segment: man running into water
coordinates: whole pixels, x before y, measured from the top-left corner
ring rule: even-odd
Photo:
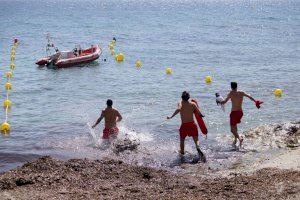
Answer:
[[[235,138],[234,139],[233,145],[235,146],[237,142],[237,138],[239,141],[239,146],[241,147],[243,142],[243,138],[239,136],[237,128],[237,124],[240,123],[243,116],[243,112],[242,108],[243,98],[245,96],[249,98],[251,100],[255,102],[257,107],[259,108],[259,105],[263,102],[257,101],[255,101],[255,99],[249,95],[242,91],[238,91],[237,88],[237,83],[235,82],[231,82],[231,89],[232,89],[227,96],[227,97],[224,101],[220,102],[222,105],[226,103],[231,98],[232,106],[230,117],[230,121],[231,131],[233,134]]]
[[[184,144],[186,136],[188,136],[193,137],[196,147],[197,150],[201,160],[206,163],[206,159],[205,156],[200,149],[199,144],[198,134],[198,130],[193,118],[194,112],[194,111],[199,112],[200,116],[204,117],[198,108],[195,103],[189,101],[190,96],[188,92],[184,91],[182,94],[182,101],[178,103],[178,107],[172,115],[171,117],[167,117],[167,119],[171,119],[179,113],[180,113],[182,122],[181,126],[179,130],[180,136],[180,154],[184,156]]]
[[[113,108],[112,109],[113,101],[109,99],[108,98],[106,105],[107,103],[107,105],[106,109],[102,110],[101,116],[98,119],[92,127],[93,128],[95,128],[101,121],[104,117],[105,123],[105,127],[103,131],[103,134],[102,139],[108,139],[111,137],[115,138],[117,135],[119,131],[119,130],[117,127],[117,122],[119,122],[122,120],[122,116],[120,115],[119,111]]]

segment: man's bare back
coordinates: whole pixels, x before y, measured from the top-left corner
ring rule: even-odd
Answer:
[[[196,107],[195,103],[194,103],[187,101],[182,101],[178,104],[178,108],[180,109],[181,120],[183,124],[184,123],[193,122],[194,120],[193,116],[194,112],[195,111],[197,107]]]
[[[102,114],[104,118],[105,122],[105,127],[107,128],[111,128],[116,127],[116,123],[118,122],[121,117],[120,113],[118,112],[119,111],[113,108],[107,107],[106,109],[102,111]]]
[[[232,103],[232,107],[231,111],[242,111],[243,97],[245,96],[249,98],[253,101],[255,101],[251,96],[242,91],[241,91],[234,90],[230,91],[227,97],[224,102],[227,102],[230,98]]]
[[[228,95],[231,100],[232,104],[232,109],[230,110],[235,111],[242,111],[242,107],[243,99],[245,93],[241,91],[231,91]]]
[[[113,104],[112,100],[108,99],[107,102],[107,107],[103,110],[102,111],[101,116],[100,116],[92,127],[93,128],[95,128],[101,121],[104,117],[105,123],[105,128],[109,128],[108,129],[117,127],[117,122],[121,121],[122,120],[122,116],[120,115],[119,111],[113,108],[112,105]]]

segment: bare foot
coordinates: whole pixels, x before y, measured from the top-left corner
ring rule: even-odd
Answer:
[[[206,163],[206,158],[202,151],[201,152],[200,148],[197,148],[198,153],[201,161],[205,163]]]
[[[239,147],[242,148],[243,140],[242,136],[239,141]]]
[[[180,162],[184,162],[184,153],[181,153],[180,149],[179,152],[179,156]]]
[[[236,144],[237,142],[237,140],[236,137],[232,144],[232,146],[233,148],[237,148]]]
[[[238,147],[236,145],[236,143],[232,143],[232,147],[234,148]]]
[[[237,138],[235,136],[233,143],[233,145],[236,145],[237,141]]]

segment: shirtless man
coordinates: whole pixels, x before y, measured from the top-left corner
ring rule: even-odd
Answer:
[[[231,131],[233,134],[235,138],[234,139],[233,145],[235,146],[237,142],[237,138],[239,140],[239,144],[240,148],[242,146],[243,138],[239,136],[237,128],[237,124],[240,123],[243,116],[243,112],[242,108],[243,98],[244,96],[249,98],[251,100],[256,103],[257,106],[263,102],[257,101],[255,101],[255,99],[249,95],[242,91],[238,91],[237,88],[237,83],[235,82],[231,82],[231,89],[232,89],[227,96],[227,97],[224,101],[220,102],[223,105],[228,102],[229,98],[230,100],[231,98],[232,106],[230,117],[230,121]]]
[[[105,123],[105,127],[103,131],[103,134],[102,139],[108,139],[111,137],[116,137],[119,131],[119,130],[117,127],[117,122],[119,122],[122,120],[122,116],[120,115],[119,111],[113,108],[112,109],[113,101],[109,99],[108,98],[106,105],[107,103],[107,105],[106,109],[102,110],[101,116],[98,119],[92,127],[93,128],[95,128],[101,121],[104,117]]]
[[[184,91],[182,94],[182,101],[178,103],[178,107],[174,112],[171,117],[167,117],[167,119],[171,119],[179,113],[180,113],[182,123],[180,129],[179,128],[180,138],[180,154],[184,156],[184,144],[186,136],[187,136],[193,137],[194,143],[195,141],[196,148],[201,160],[206,163],[206,159],[205,156],[200,149],[199,144],[198,134],[198,130],[193,118],[194,112],[195,111],[199,113],[202,117],[204,117],[198,108],[195,103],[189,101],[190,96],[188,92]]]

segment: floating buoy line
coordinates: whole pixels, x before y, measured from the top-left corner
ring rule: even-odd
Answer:
[[[19,42],[18,39],[14,39],[10,54],[10,60],[9,71],[5,73],[6,78],[7,80],[5,84],[6,96],[6,98],[3,103],[3,106],[5,110],[5,121],[1,124],[0,129],[3,134],[9,134],[11,127],[9,123],[8,122],[8,116],[9,110],[12,104],[12,102],[9,97],[10,91],[11,91],[13,86],[12,85],[11,80],[13,76],[13,72],[15,68],[15,62],[14,64],[16,54],[16,50],[18,46]]]

